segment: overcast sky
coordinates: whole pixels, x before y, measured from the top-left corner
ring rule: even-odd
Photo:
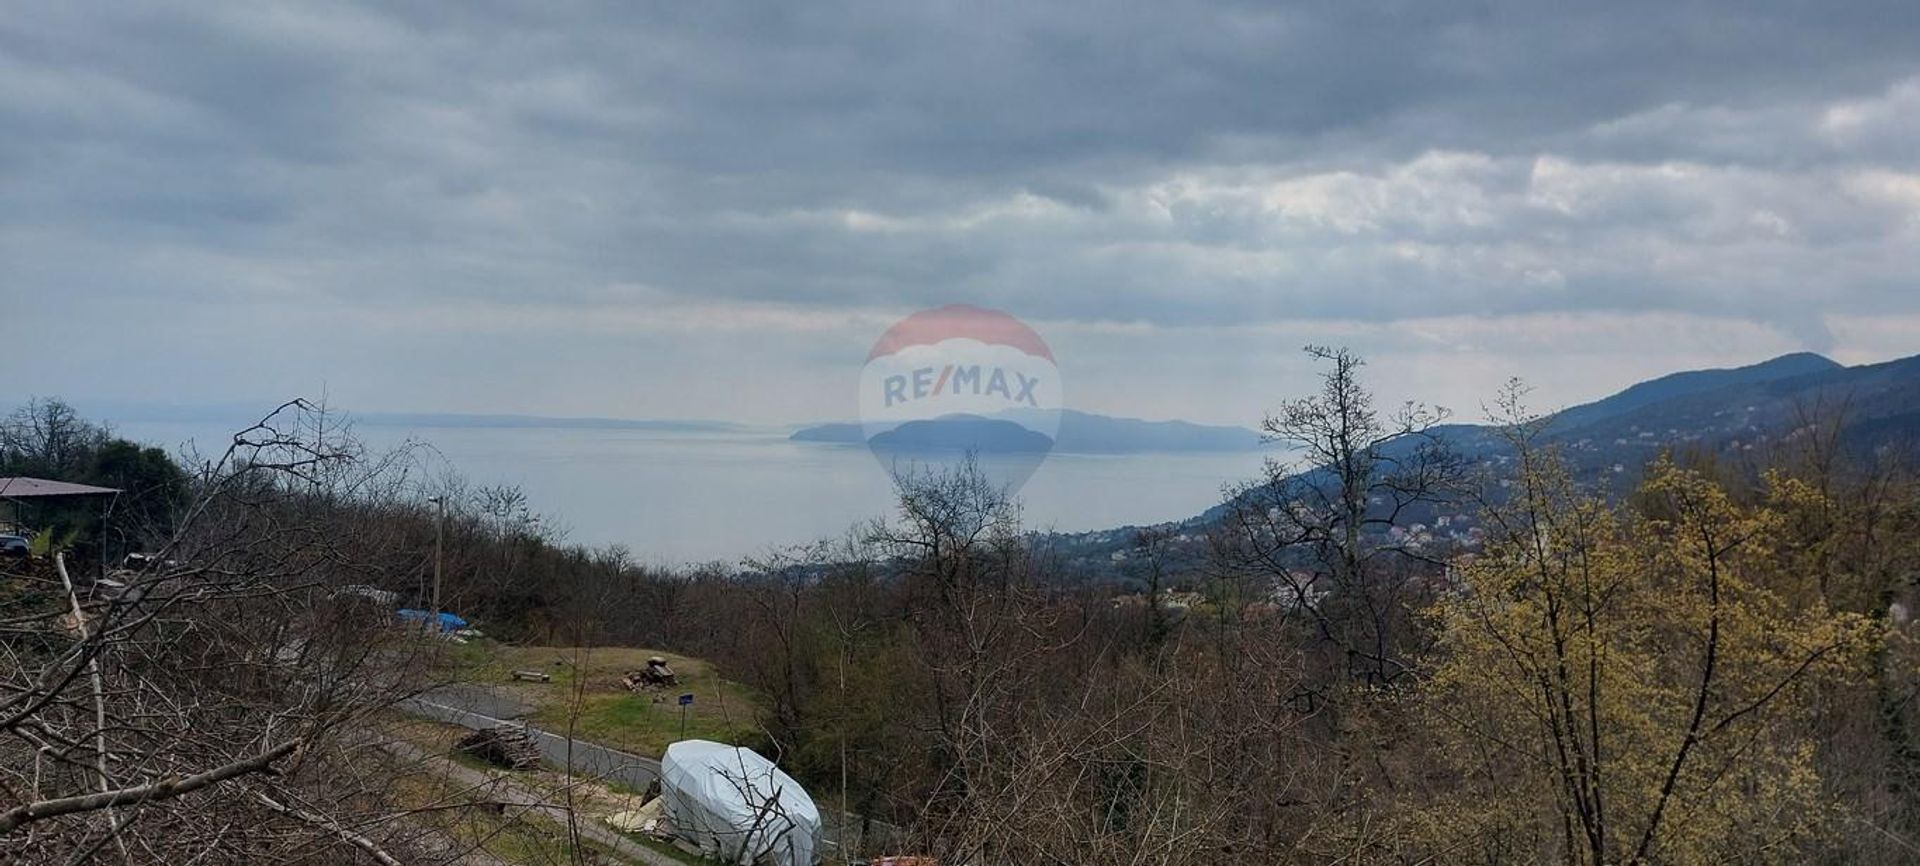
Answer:
[[[1013,312],[1053,344],[1071,406],[1120,414],[1243,423],[1309,382],[1302,343],[1348,344],[1368,355],[1379,391],[1453,405],[1469,416],[1506,376],[1527,376],[1544,404],[1576,403],[1660,373],[1814,349],[1851,364],[1920,352],[1920,3],[1153,3],[681,2],[388,4],[220,2],[115,5],[0,2],[0,367],[11,390],[88,401],[227,402],[323,392],[346,408],[785,421],[852,417],[859,363],[889,322],[921,308],[961,301]]]

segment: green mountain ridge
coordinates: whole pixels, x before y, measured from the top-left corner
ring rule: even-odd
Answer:
[[[1542,438],[1561,452],[1576,476],[1589,483],[1607,480],[1610,490],[1628,489],[1646,463],[1668,450],[1685,449],[1731,459],[1786,446],[1822,425],[1840,424],[1839,443],[1853,453],[1870,456],[1887,448],[1920,449],[1920,355],[1872,364],[1845,366],[1817,354],[1797,352],[1745,367],[1681,372],[1638,383],[1602,399],[1560,410],[1546,419]],[[1508,447],[1499,427],[1488,424],[1447,424],[1430,431],[1473,462],[1504,461]],[[1057,537],[1076,553],[1116,551],[1130,543],[1132,526]],[[1200,532],[1225,514],[1226,503],[1194,517],[1167,525]],[[1386,445],[1388,455],[1410,451],[1417,443],[1404,439]]]

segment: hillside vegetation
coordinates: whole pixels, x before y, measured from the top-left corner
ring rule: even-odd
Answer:
[[[570,547],[541,532],[519,491],[420,478],[406,453],[375,455],[330,438],[326,414],[299,403],[242,437],[227,460],[186,478],[173,532],[126,593],[75,600],[43,562],[16,571],[25,590],[2,596],[13,739],[1,765],[8,790],[41,792],[0,819],[33,828],[35,850],[80,853],[138,818],[144,845],[213,862],[256,862],[260,852],[326,851],[332,862],[380,862],[375,850],[433,858],[434,820],[420,815],[401,775],[365,770],[377,720],[398,696],[447,676],[505,688],[544,726],[649,755],[680,735],[675,693],[628,694],[617,679],[659,651],[696,696],[686,734],[753,745],[777,757],[826,802],[899,828],[888,853],[916,850],[952,863],[1318,864],[1323,863],[1908,863],[1920,842],[1920,636],[1920,477],[1914,473],[1915,361],[1837,370],[1810,358],[1681,378],[1583,412],[1535,415],[1518,385],[1496,396],[1492,423],[1467,427],[1428,407],[1375,408],[1358,356],[1313,348],[1323,387],[1277,404],[1262,431],[1290,448],[1199,522],[1104,534],[1099,556],[1025,530],[1017,504],[976,470],[899,477],[894,511],[835,540],[731,567],[672,569],[637,565],[625,550]],[[493,639],[457,648],[392,626],[386,607],[427,605],[437,533],[444,539],[442,605],[480,623]],[[136,787],[161,773],[191,779],[210,769],[233,774],[187,792]],[[74,760],[40,772],[35,737],[67,743]],[[164,719],[159,732],[93,724],[95,702],[114,718]],[[111,808],[84,805],[105,785],[133,785],[140,796]],[[511,683],[512,669],[547,671],[552,683]],[[78,603],[86,630],[61,624]],[[464,800],[435,811],[487,809]]]

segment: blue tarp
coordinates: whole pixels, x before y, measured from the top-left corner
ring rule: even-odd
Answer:
[[[453,631],[466,628],[469,624],[466,620],[450,612],[440,612],[439,617],[439,631]],[[415,622],[424,623],[431,617],[431,612],[413,609],[400,609],[396,613],[401,619],[411,623]]]

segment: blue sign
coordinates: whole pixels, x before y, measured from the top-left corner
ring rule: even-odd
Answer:
[[[679,705],[684,707],[690,705],[694,702],[694,695],[690,693],[679,695],[678,701]]]

